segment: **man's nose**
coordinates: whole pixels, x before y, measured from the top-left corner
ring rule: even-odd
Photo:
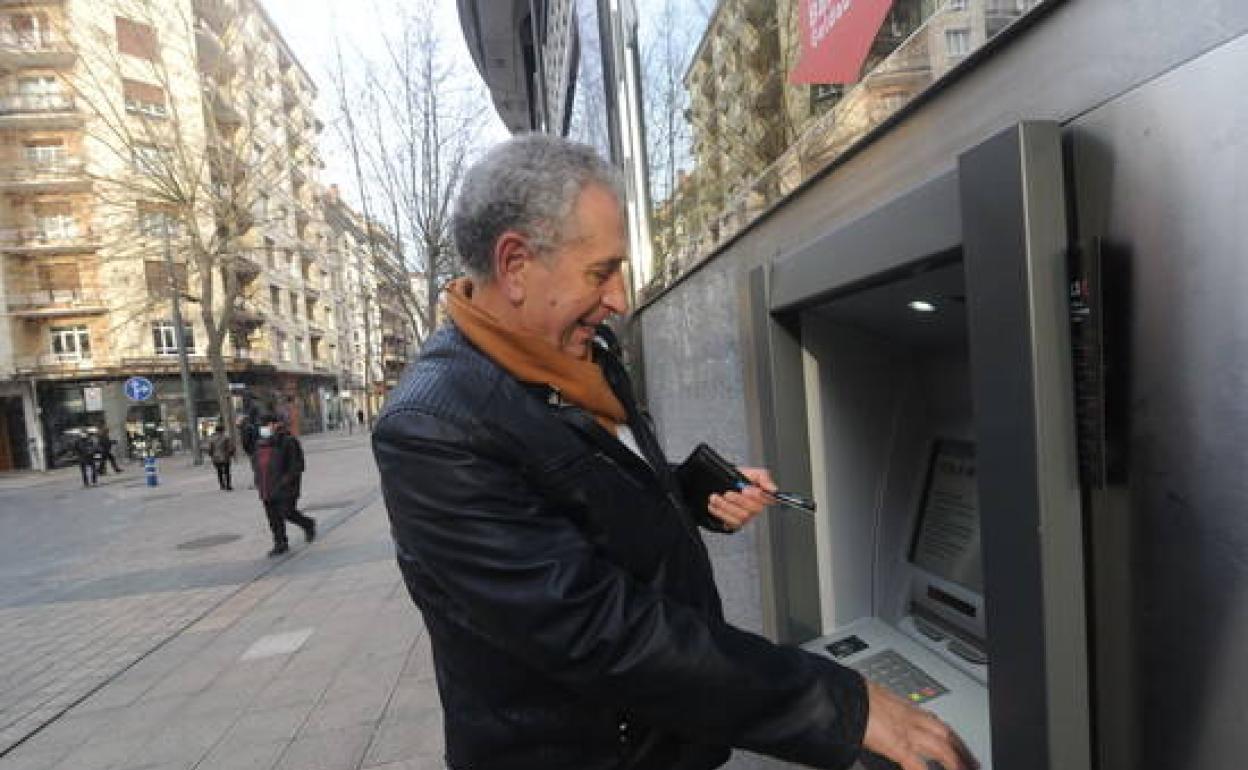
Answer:
[[[627,288],[624,280],[623,271],[616,271],[608,283],[602,299],[603,305],[614,314],[624,316],[629,312],[629,304]]]

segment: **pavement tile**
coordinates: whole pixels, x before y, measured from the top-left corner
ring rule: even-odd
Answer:
[[[440,755],[444,750],[443,722],[440,709],[430,708],[420,715],[409,715],[398,721],[387,721],[380,724],[365,757],[364,765],[392,762],[419,755]]]
[[[288,742],[294,739],[301,729],[313,707],[309,704],[248,711],[241,714],[223,738],[220,745],[239,747],[255,744],[278,742]]]
[[[243,745],[232,744],[223,744],[214,749],[194,770],[270,770],[287,747],[288,741],[275,742]]]
[[[327,697],[310,712],[300,734],[302,735],[376,723],[380,719],[390,695],[390,686],[376,688],[373,692],[343,697]]]
[[[365,763],[360,770],[444,770],[447,766],[444,759],[441,755],[433,756],[426,756],[420,755],[406,760],[381,764],[371,764]]]
[[[357,770],[373,735],[373,727],[341,729],[297,737],[287,748],[273,770]]]

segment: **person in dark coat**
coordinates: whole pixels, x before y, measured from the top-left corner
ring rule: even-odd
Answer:
[[[83,481],[84,487],[88,487],[98,485],[99,444],[95,435],[90,432],[84,432],[75,442],[75,451]]]
[[[111,439],[108,428],[105,426],[100,429],[98,438],[100,458],[98,465],[98,475],[106,475],[106,471],[107,465],[111,463],[114,472],[119,473],[122,471],[118,464],[113,452],[116,442]]]
[[[235,452],[233,440],[222,424],[218,424],[215,428],[213,436],[209,439],[208,450],[216,471],[220,490],[225,491],[232,491],[231,472],[231,465]]]
[[[240,420],[239,429],[240,441],[244,452],[249,458],[253,455],[258,438],[258,428],[256,424],[256,419],[252,416],[245,416]]]
[[[739,469],[753,483],[740,491],[698,499],[679,486],[603,322],[629,310],[623,269],[628,241],[618,178],[592,148],[548,135],[530,133],[492,148],[463,178],[452,229],[468,277],[447,287],[449,323],[436,332],[387,399],[371,439],[402,576],[428,628],[443,709],[447,765],[456,770],[709,770],[726,762],[733,746],[818,768],[847,769],[868,749],[913,770],[935,759],[947,770],[966,770],[976,765],[956,735],[938,719],[825,656],[775,644],[726,621],[700,530],[734,533],[764,509],[775,487],[765,469]]]
[[[289,551],[285,525],[288,520],[302,528],[307,542],[313,542],[316,534],[316,521],[298,511],[297,504],[301,489],[301,478],[304,471],[304,457],[300,441],[287,431],[280,417],[274,414],[262,417],[258,433],[259,437],[251,457],[255,486],[263,503],[275,544],[268,555],[277,556]]]

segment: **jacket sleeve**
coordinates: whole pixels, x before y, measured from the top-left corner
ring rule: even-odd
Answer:
[[[515,460],[480,448],[480,434],[411,410],[388,413],[378,426],[372,440],[400,562],[414,561],[481,634],[497,642],[498,647],[567,687],[698,742],[737,746],[816,767],[847,768],[859,754],[867,713],[865,686],[859,674],[818,656],[777,645],[676,602],[639,583],[601,554],[569,519],[545,501],[525,480]]]

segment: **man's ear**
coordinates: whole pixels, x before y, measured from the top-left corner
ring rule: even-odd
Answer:
[[[534,256],[527,238],[517,231],[506,230],[496,239],[493,254],[495,280],[507,299],[514,304],[522,304],[526,295],[526,281],[530,264]]]

